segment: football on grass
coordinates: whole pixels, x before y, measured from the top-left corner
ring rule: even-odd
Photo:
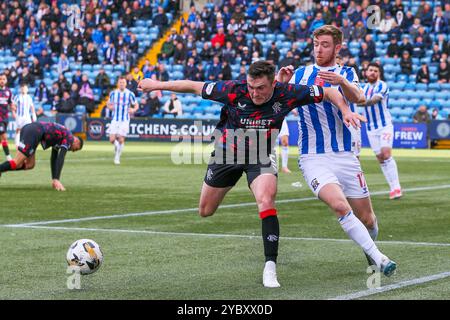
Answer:
[[[74,242],[68,249],[66,257],[68,265],[72,268],[77,272],[84,275],[91,274],[97,271],[100,267],[103,261],[103,254],[99,245],[95,241],[88,239],[81,239]]]

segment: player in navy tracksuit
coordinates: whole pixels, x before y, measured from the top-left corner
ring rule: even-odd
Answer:
[[[70,131],[63,126],[55,123],[39,122],[34,122],[23,127],[21,133],[20,141],[15,159],[0,164],[0,173],[12,170],[29,170],[34,168],[35,162],[35,153],[39,143],[44,150],[52,147],[51,163],[52,179],[52,187],[59,191],[65,191],[64,187],[59,180],[63,166],[66,153],[69,149],[74,152],[82,149],[83,145],[83,140],[78,137],[74,137]]]
[[[202,95],[203,98],[223,103],[220,120],[213,135],[215,139],[215,148],[207,169],[200,197],[199,211],[201,216],[206,217],[214,213],[226,194],[237,182],[243,173],[246,173],[248,184],[255,197],[262,223],[262,232],[266,262],[263,274],[263,284],[267,287],[280,287],[276,275],[276,261],[278,253],[279,226],[275,201],[277,185],[277,174],[276,161],[272,151],[284,118],[293,108],[319,102],[328,99],[339,107],[346,122],[355,126],[359,125],[359,116],[351,112],[341,94],[336,89],[311,86],[284,84],[275,81],[275,67],[270,63],[263,60],[251,64],[246,81],[223,81],[208,83],[185,80],[161,82],[145,79],[140,82],[138,88],[143,91],[164,90]]]

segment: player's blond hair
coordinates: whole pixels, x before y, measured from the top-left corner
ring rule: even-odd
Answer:
[[[341,30],[339,28],[332,25],[324,25],[324,26],[317,28],[313,33],[313,38],[316,38],[323,35],[328,35],[332,36],[334,45],[342,44],[343,40],[343,34]]]

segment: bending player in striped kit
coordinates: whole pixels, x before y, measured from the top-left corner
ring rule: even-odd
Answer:
[[[32,98],[28,93],[28,85],[24,84],[20,86],[20,95],[15,96],[13,100],[16,106],[16,111],[13,111],[13,117],[15,118],[16,126],[15,144],[18,149],[20,140],[20,133],[22,128],[27,124],[32,122],[36,122],[37,119],[35,109]]]
[[[120,77],[118,81],[118,89],[112,91],[109,97],[108,108],[113,111],[113,115],[109,130],[109,140],[115,147],[115,154],[114,163],[118,166],[120,163],[120,157],[123,150],[125,139],[129,131],[130,118],[130,114],[138,111],[139,105],[133,92],[132,92],[126,88],[126,77]],[[132,104],[135,108],[129,108]]]
[[[364,107],[367,120],[367,133],[370,145],[376,156],[380,164],[383,173],[390,187],[390,199],[395,199],[400,198],[402,194],[396,162],[392,156],[392,150],[394,135],[394,131],[391,114],[388,109],[388,101],[389,89],[386,83],[380,79],[380,68],[378,64],[374,63],[370,63],[366,72],[368,83],[363,86],[363,91],[367,102],[359,106]]]
[[[299,166],[307,183],[315,195],[329,206],[335,213],[341,226],[350,238],[363,249],[370,265],[374,265],[387,276],[392,275],[396,268],[396,263],[380,252],[374,241],[378,234],[377,220],[373,211],[369,193],[359,161],[353,152],[352,135],[343,122],[341,113],[331,102],[310,103],[308,107],[298,108],[299,114]],[[364,102],[364,96],[358,82],[358,78],[354,69],[337,65],[335,58],[341,47],[343,35],[340,29],[330,25],[325,25],[315,30],[313,35],[315,64],[298,68],[294,73],[292,66],[281,68],[278,77],[279,81],[305,85],[317,85],[337,88],[351,104]]]

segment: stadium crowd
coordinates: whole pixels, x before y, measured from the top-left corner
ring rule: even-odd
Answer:
[[[139,57],[139,42],[131,31],[121,33],[120,26],[132,27],[137,19],[151,19],[161,37],[169,24],[166,12],[178,13],[177,1],[114,1],[110,0],[94,1],[80,0],[79,13],[74,11],[67,1],[2,1],[0,17],[0,50],[9,50],[16,60],[4,70],[8,78],[8,86],[15,87],[21,84],[36,86],[35,99],[39,104],[52,104],[52,112],[73,112],[78,104],[84,105],[87,112],[93,112],[99,99],[115,85],[110,73],[102,67],[93,79],[82,73],[82,64],[120,65],[122,72],[127,74],[127,87],[137,94],[137,82],[143,78],[213,81],[232,79],[244,79],[247,66],[258,59],[270,60],[279,67],[290,65],[298,66],[313,63],[311,33],[325,23],[339,26],[345,35],[339,59],[342,64],[355,67],[361,80],[365,82],[365,71],[369,62],[376,61],[384,68],[398,68],[397,77],[386,79],[388,83],[400,79],[413,79],[417,84],[450,83],[450,42],[447,35],[450,31],[450,0],[433,1],[372,0],[352,1],[345,0],[327,1],[297,0],[213,0],[200,9],[192,4],[188,18],[182,22],[181,30],[172,29],[166,39],[158,56],[158,63],[152,66],[148,60],[141,71],[134,67]],[[162,94],[158,93],[151,97],[146,95],[139,100],[142,105],[138,115],[145,116],[168,113],[160,107],[170,98],[160,101]],[[51,71],[53,65],[57,65],[58,79],[49,86],[41,80]],[[371,4],[380,8],[380,23],[375,28],[368,8]],[[178,74],[172,71],[173,66],[180,66]],[[74,73],[68,80],[65,75],[69,71]],[[110,115],[106,109],[103,116]],[[74,15],[81,19],[70,19]],[[172,67],[168,73],[166,66]]]
[[[90,1],[28,1],[2,1],[0,5],[0,56],[1,71],[6,74],[8,81],[7,86],[15,89],[24,84],[31,88],[37,87],[30,94],[34,95],[34,102],[39,106],[38,115],[44,114],[43,105],[51,105],[51,114],[62,113],[74,113],[77,105],[84,105],[86,112],[92,112],[103,95],[115,85],[110,74],[106,72],[104,66],[110,65],[126,74],[137,63],[139,44],[135,34],[129,30],[125,35],[121,31],[121,26],[132,27],[138,19],[152,20],[154,26],[158,27],[161,34],[168,24],[167,12],[175,12],[177,8],[177,1],[120,1],[112,0]],[[83,70],[85,65],[97,66],[95,76],[86,74]],[[133,78],[138,79],[133,73]]]

